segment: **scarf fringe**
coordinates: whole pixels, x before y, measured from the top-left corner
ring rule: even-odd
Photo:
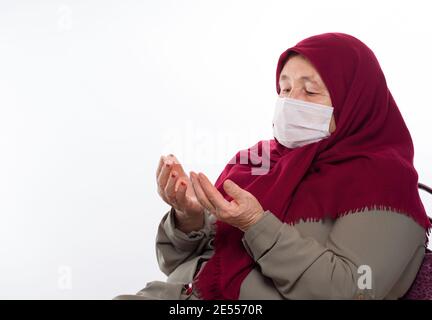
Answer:
[[[199,299],[212,300],[226,300],[226,298],[223,294],[222,289],[218,281],[221,277],[220,257],[215,251],[214,256],[208,260],[204,268],[208,268],[208,272],[199,272],[198,276],[193,281],[193,286],[195,286],[197,290],[196,292]],[[360,207],[359,208],[346,210],[334,215],[326,215],[323,217],[310,217],[304,218],[302,217],[286,223],[293,225],[297,224],[301,219],[305,222],[317,222],[322,221],[323,218],[328,217],[337,218],[345,216],[349,214],[365,212],[366,210],[371,211],[377,210],[381,211],[392,212],[403,214],[411,218],[419,224],[425,229],[425,248],[427,248],[429,243],[429,238],[432,231],[432,219],[427,217],[422,221],[417,221],[414,216],[408,213],[407,210],[390,206],[384,205],[371,204]],[[216,240],[217,234],[216,231],[215,240],[215,250],[217,247]],[[205,285],[203,288],[200,284]]]

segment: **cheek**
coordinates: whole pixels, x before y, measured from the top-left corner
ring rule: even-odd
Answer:
[[[332,106],[331,101],[329,98],[329,97],[321,95],[317,95],[309,98],[308,101],[316,103],[327,106],[331,107]]]
[[[305,100],[309,102],[323,105],[328,106],[330,106],[329,105],[326,98],[320,95],[311,95],[313,96],[308,95],[304,95],[304,100]]]
[[[325,100],[324,98],[324,104],[328,106],[332,106],[332,102],[330,97],[331,96],[327,94],[327,95],[324,96]]]
[[[334,115],[332,115],[331,121],[330,123],[329,132],[332,133],[336,130],[336,125]]]

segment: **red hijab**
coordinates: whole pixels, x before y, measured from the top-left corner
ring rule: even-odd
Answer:
[[[222,188],[225,179],[230,179],[255,196],[265,210],[269,211],[285,223],[294,224],[300,220],[317,221],[327,217],[335,219],[345,214],[376,208],[387,209],[408,215],[425,228],[425,236],[431,227],[418,193],[418,176],[413,164],[413,144],[409,131],[389,90],[382,70],[374,54],[364,43],[352,36],[341,33],[325,33],[304,39],[280,55],[276,72],[276,88],[279,95],[279,75],[290,53],[295,51],[307,58],[317,70],[327,87],[331,98],[337,129],[328,138],[302,147],[291,149],[279,144],[277,140],[260,141],[252,147],[238,152],[228,164],[215,182],[215,186],[228,201],[232,200]],[[241,283],[256,264],[245,250],[242,243],[243,231],[217,220],[214,244],[215,253],[201,271],[195,282],[202,299],[238,299]],[[269,159],[270,166],[269,173],[262,175],[251,174],[251,168],[262,166],[254,160],[257,156]],[[242,152],[248,153],[251,160],[246,164],[239,161]],[[263,143],[270,144],[270,148],[265,148]]]

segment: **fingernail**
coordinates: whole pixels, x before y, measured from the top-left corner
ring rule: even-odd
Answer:
[[[182,180],[180,184],[183,186],[186,186],[186,183],[183,181]]]
[[[176,173],[174,171],[172,174],[171,172],[171,177],[174,177],[172,178],[176,177]]]

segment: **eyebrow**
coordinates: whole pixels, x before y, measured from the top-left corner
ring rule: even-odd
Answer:
[[[300,79],[304,81],[308,81],[313,83],[319,86],[320,84],[310,76],[302,76]],[[282,76],[281,74],[280,80],[285,80],[289,78],[287,75],[283,74]]]

